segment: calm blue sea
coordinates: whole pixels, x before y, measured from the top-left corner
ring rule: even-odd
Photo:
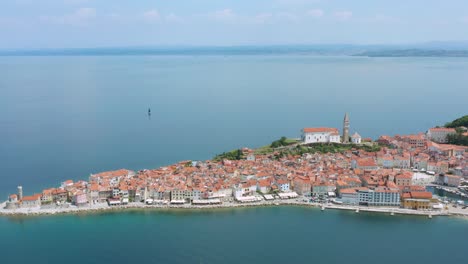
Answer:
[[[446,122],[468,112],[468,61],[464,58],[374,58],[343,56],[269,55],[232,56],[186,55],[181,56],[76,56],[0,57],[0,201],[16,190],[16,185],[23,185],[25,194],[31,194],[49,186],[55,186],[67,179],[86,179],[91,173],[122,168],[137,170],[156,167],[187,159],[198,160],[208,159],[221,152],[235,148],[262,146],[282,136],[299,137],[301,128],[309,126],[329,126],[341,128],[344,112],[350,112],[351,132],[357,131],[364,137],[377,138],[380,134],[414,133]],[[150,119],[146,113],[149,107],[153,111]]]
[[[416,133],[466,114],[468,109],[468,61],[463,58],[372,58],[343,56],[279,55],[214,55],[186,54],[182,56],[44,56],[0,57],[0,201],[16,190],[16,185],[22,185],[26,195],[69,179],[86,179],[90,173],[122,168],[135,169],[153,168],[186,159],[203,160],[233,148],[262,146],[282,136],[299,137],[301,128],[308,126],[331,126],[340,128],[344,113],[350,112],[352,133],[357,130],[362,136],[376,138],[381,134]],[[74,216],[12,218],[0,217],[0,263],[292,263],[377,263],[461,263],[466,249],[467,226],[464,220],[449,218],[396,217],[328,211],[324,213],[313,209],[282,207],[195,212],[153,211]],[[152,112],[151,118],[146,114],[149,107]]]
[[[229,264],[234,263],[278,264],[283,263],[379,263],[383,264],[412,263],[438,264],[443,263],[466,263],[466,238],[468,234],[468,223],[466,219],[438,217],[395,216],[327,210],[323,212],[316,208],[284,207],[225,209],[213,211],[137,211],[122,213],[109,213],[96,215],[13,218],[0,217],[0,233],[1,263],[66,263],[70,264],[91,263],[162,263],[166,264],[179,263]]]

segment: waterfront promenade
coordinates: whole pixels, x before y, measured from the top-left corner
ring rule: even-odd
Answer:
[[[212,205],[200,205],[184,204],[180,205],[170,204],[157,204],[149,205],[138,202],[133,202],[126,205],[113,206],[109,206],[105,203],[102,203],[89,206],[78,207],[74,206],[62,207],[57,206],[53,207],[45,208],[38,207],[34,208],[20,208],[12,210],[4,209],[5,203],[0,204],[0,216],[27,216],[69,214],[94,213],[110,211],[121,211],[133,209],[145,210],[166,209],[182,210],[186,209],[201,210],[206,210],[228,208],[261,207],[264,206],[304,206],[317,208],[325,212],[328,210],[346,210],[353,211],[357,213],[362,212],[381,213],[391,215],[414,215],[430,217],[435,216],[457,216],[468,217],[468,209],[457,208],[450,206],[448,209],[424,211],[407,209],[394,207],[378,207],[356,206],[338,205],[330,203],[325,204],[305,202],[301,199],[290,199],[286,200],[264,201],[249,203],[226,202],[222,204]]]

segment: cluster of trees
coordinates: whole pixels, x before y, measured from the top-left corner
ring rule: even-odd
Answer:
[[[454,120],[455,121],[450,122],[445,124],[445,127],[449,128],[453,128],[464,127],[468,127],[468,115],[466,115],[464,116],[459,118]]]
[[[451,122],[445,124],[445,127],[450,128],[455,128],[457,132],[457,134],[451,135],[448,136],[448,143],[450,144],[468,146],[468,136],[463,135],[463,131],[464,132],[461,128],[462,127],[468,127],[468,115],[458,118]]]
[[[300,145],[291,148],[285,149],[275,153],[274,157],[277,159],[291,155],[291,156],[298,155],[302,155],[308,153],[313,154],[318,152],[321,153],[341,153],[345,151],[353,150],[364,150],[370,152],[375,152],[380,151],[381,147],[378,145],[371,145],[373,146],[365,145],[359,145],[347,144],[347,145],[335,143],[313,143],[315,144],[310,144],[306,146],[304,145]]]
[[[287,138],[283,136],[284,137],[282,137],[278,140],[272,142],[270,146],[272,148],[277,148],[279,147],[288,145],[287,141],[286,143]]]
[[[272,148],[276,148],[284,146],[287,146],[296,143],[296,141],[291,139],[288,140],[287,138],[283,136],[278,140],[272,142],[270,146]]]
[[[225,159],[232,160],[239,160],[243,159],[243,154],[241,149],[237,149],[229,152],[224,152],[221,154],[216,155],[213,160],[216,161],[220,161]]]
[[[468,136],[464,136],[463,134],[459,133],[455,134],[448,135],[447,140],[448,138],[448,143],[451,144],[457,145],[468,146]]]

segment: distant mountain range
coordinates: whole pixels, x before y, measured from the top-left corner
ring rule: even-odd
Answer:
[[[430,42],[430,43],[407,45],[357,45],[345,44],[301,45],[275,45],[253,46],[164,46],[153,47],[149,46],[139,47],[114,47],[92,48],[45,49],[18,49],[0,50],[0,56],[130,56],[153,55],[187,55],[191,56],[204,55],[222,55],[226,56],[243,55],[289,55],[293,54],[302,55],[340,55],[357,56],[380,57],[468,57],[468,42]]]
[[[468,57],[468,50],[441,50],[419,49],[404,49],[400,50],[389,50],[371,51],[367,51],[353,55],[356,56],[379,57]]]

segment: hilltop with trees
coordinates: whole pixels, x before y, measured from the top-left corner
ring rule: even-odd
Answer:
[[[447,139],[449,144],[468,146],[468,135],[466,129],[468,126],[468,115],[459,118],[445,124],[445,127],[450,128],[455,128],[455,129],[457,133],[456,134],[448,135]]]

